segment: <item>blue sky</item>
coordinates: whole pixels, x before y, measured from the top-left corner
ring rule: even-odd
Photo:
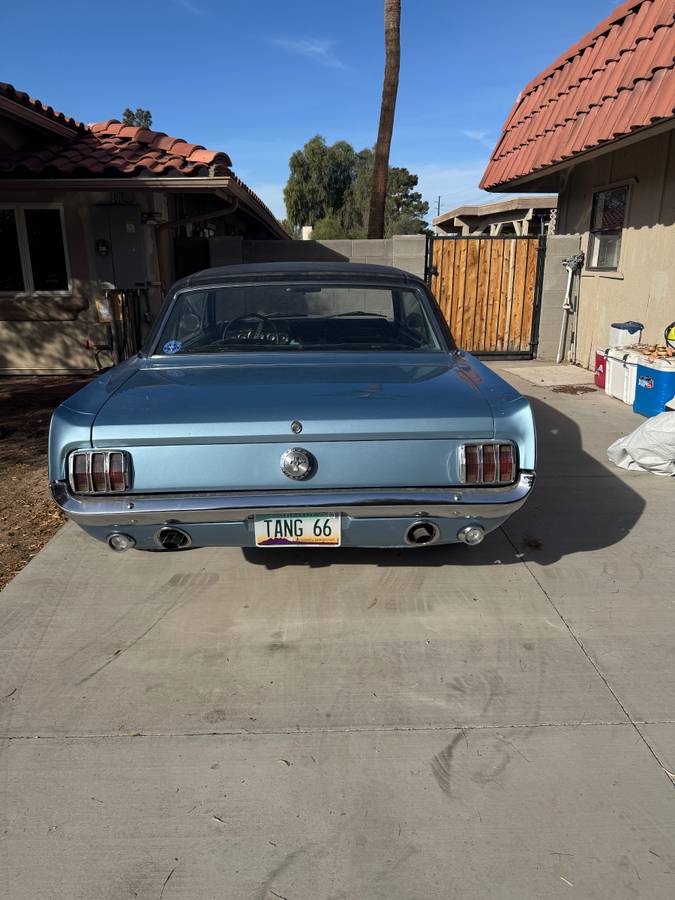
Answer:
[[[3,50],[0,78],[86,123],[120,116],[125,106],[151,108],[154,128],[230,154],[234,169],[282,218],[284,214],[282,193],[289,155],[317,132],[330,142],[345,138],[358,149],[375,142],[383,68],[382,0],[144,0],[92,3],[88,0],[22,0],[3,9]],[[476,188],[489,154],[520,88],[614,9],[613,0],[528,0],[461,3],[456,0],[403,0],[401,74],[391,162],[417,172],[424,196],[434,207],[441,194],[441,209],[489,198]]]

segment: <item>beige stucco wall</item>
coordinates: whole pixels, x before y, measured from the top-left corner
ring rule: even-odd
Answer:
[[[94,300],[98,292],[90,213],[92,205],[111,202],[111,194],[107,192],[87,192],[10,189],[3,186],[0,196],[0,203],[57,203],[63,207],[66,245],[72,290],[68,297],[13,298],[5,296],[0,298],[0,374],[53,374],[96,371],[93,347],[107,342],[106,328],[98,322]],[[149,280],[159,282],[156,247],[153,235],[146,232],[146,260]],[[153,203],[151,196],[128,194],[123,198],[146,209]],[[160,286],[150,292],[151,309],[155,312],[161,299]],[[105,354],[100,361],[109,365],[110,358]]]
[[[583,252],[588,251],[588,232],[593,192],[610,185],[630,184],[626,224],[623,231],[619,268],[616,273],[593,273],[583,270],[580,281],[576,358],[582,365],[591,366],[595,347],[607,346],[609,325],[613,322],[633,319],[645,324],[643,339],[650,342],[662,341],[664,327],[675,318],[675,129],[578,164],[571,170],[567,183],[559,197],[557,234],[579,235]]]

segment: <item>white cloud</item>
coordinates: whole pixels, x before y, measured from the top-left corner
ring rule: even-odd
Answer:
[[[464,165],[454,166],[444,166],[439,164],[411,165],[409,169],[419,176],[418,188],[430,206],[429,221],[437,215],[438,196],[441,196],[441,213],[461,205],[488,202],[498,199],[504,195],[489,193],[480,189],[478,185],[487,164],[487,159],[478,159]]]
[[[490,150],[492,150],[496,142],[496,141],[489,137],[489,132],[484,130],[472,129],[467,129],[462,131],[462,134],[467,138],[480,144]]]
[[[173,0],[176,4],[182,7],[187,11],[193,14],[198,15],[204,15],[205,11],[195,3],[191,0]]]
[[[284,184],[269,182],[247,182],[248,185],[272,211],[279,220],[286,218],[286,212],[283,195]]]
[[[280,37],[268,37],[268,42],[294,55],[301,56],[327,68],[347,70],[350,68],[336,55],[334,49],[336,42],[331,40],[309,38],[299,39]]]

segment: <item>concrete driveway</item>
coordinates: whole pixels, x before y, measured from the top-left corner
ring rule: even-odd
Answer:
[[[117,900],[136,897],[151,900],[339,900],[433,898],[673,898],[675,892],[675,717],[675,582],[672,479],[618,472],[604,462],[607,444],[638,423],[629,409],[599,393],[561,394],[509,376],[534,402],[541,443],[540,475],[535,496],[507,526],[476,550],[456,547],[404,552],[326,552],[195,550],[179,554],[113,554],[71,526],[65,527],[0,596],[3,891],[6,900]]]

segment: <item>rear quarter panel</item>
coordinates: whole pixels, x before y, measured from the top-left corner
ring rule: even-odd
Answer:
[[[518,445],[520,469],[534,471],[536,467],[537,455],[536,429],[529,401],[512,386],[482,362],[469,354],[463,352],[458,355],[465,361],[467,368],[480,386],[481,393],[490,406],[494,417],[495,439],[505,439],[514,440]]]
[[[63,480],[66,476],[66,457],[74,449],[90,447],[93,422],[99,411],[118,388],[122,384],[135,373],[138,366],[138,360],[133,358],[103,373],[62,403],[54,412],[50,424],[48,450],[48,476],[50,481]]]

